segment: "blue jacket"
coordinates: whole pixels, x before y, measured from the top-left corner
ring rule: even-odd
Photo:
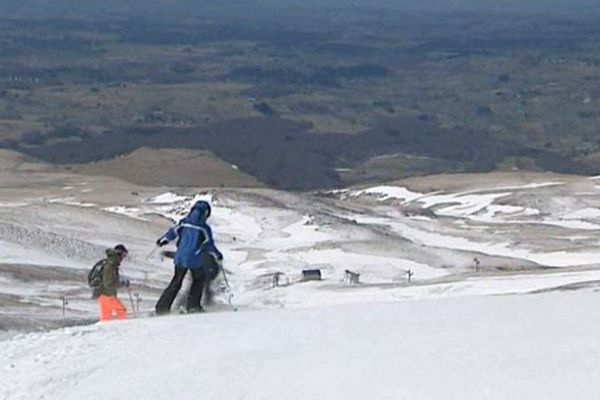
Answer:
[[[210,205],[204,201],[198,201],[192,208],[188,215],[172,228],[165,233],[159,240],[165,240],[169,242],[177,239],[177,249],[174,261],[176,268],[193,269],[198,269],[203,268],[202,261],[202,255],[209,254],[218,260],[222,260],[223,256],[214,244],[212,231],[206,222],[211,213]]]

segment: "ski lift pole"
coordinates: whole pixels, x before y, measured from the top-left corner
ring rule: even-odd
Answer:
[[[61,296],[62,306],[62,314],[63,318],[66,317],[66,307],[69,303],[67,299],[66,293]]]
[[[136,309],[139,313],[140,307],[140,303],[142,300],[141,296],[140,296],[139,292],[135,292],[134,294]]]

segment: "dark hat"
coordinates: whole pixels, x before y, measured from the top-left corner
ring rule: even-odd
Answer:
[[[122,244],[119,244],[115,246],[114,249],[116,252],[121,254],[124,255],[128,254],[128,251],[126,247]]]

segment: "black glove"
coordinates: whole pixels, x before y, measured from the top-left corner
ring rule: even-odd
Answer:
[[[122,286],[125,286],[123,287],[129,288],[130,286],[130,280],[128,279],[123,279],[121,282]]]
[[[158,247],[162,247],[169,243],[169,241],[165,238],[159,238],[156,243],[156,244]]]
[[[220,268],[221,270],[223,267],[223,258],[222,256],[218,258],[217,258],[215,263],[217,267],[217,274]]]

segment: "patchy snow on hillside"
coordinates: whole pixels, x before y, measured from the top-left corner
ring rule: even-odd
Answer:
[[[213,196],[210,194],[199,194],[191,196],[180,195],[173,192],[167,192],[153,197],[144,201],[139,205],[135,207],[116,206],[103,208],[104,211],[123,215],[142,220],[147,220],[143,215],[150,214],[159,214],[173,221],[177,221],[186,216],[193,204],[198,201],[203,200],[214,204]]]
[[[180,195],[173,192],[167,192],[162,194],[161,194],[147,200],[147,203],[152,204],[168,204],[175,203],[188,200],[187,196]]]
[[[504,219],[504,218],[513,220],[517,217],[522,217],[535,216],[540,214],[540,210],[529,208],[516,206],[504,205],[499,205],[489,204],[485,209],[485,210],[473,219],[490,222],[495,222],[499,219]]]
[[[25,207],[31,204],[27,202],[18,202],[14,201],[16,202],[0,202],[0,208],[14,208]]]
[[[355,219],[361,223],[387,226],[395,232],[417,243],[428,246],[459,250],[472,251],[488,255],[500,256],[527,260],[544,266],[561,267],[598,264],[600,258],[600,250],[580,252],[566,250],[562,251],[536,252],[523,248],[513,246],[508,243],[496,242],[478,242],[464,237],[456,236],[420,229],[389,217],[373,217],[356,215]]]
[[[180,195],[174,192],[167,192],[153,197],[128,211],[131,217],[140,218],[149,214],[158,214],[175,221],[186,215],[192,204],[199,200],[212,201],[213,211],[210,221],[218,245],[226,255],[225,265],[233,274],[230,279],[239,300],[244,304],[259,307],[278,305],[312,305],[311,297],[325,299],[332,304],[376,299],[383,301],[405,297],[435,297],[441,294],[475,294],[479,293],[492,294],[526,291],[527,283],[534,290],[585,280],[577,275],[557,276],[556,281],[534,278],[518,288],[516,278],[512,277],[497,285],[485,285],[484,280],[465,280],[464,284],[453,282],[446,284],[432,282],[429,288],[404,289],[392,295],[381,287],[350,288],[348,295],[343,285],[344,272],[348,269],[361,274],[361,282],[366,285],[404,284],[407,270],[412,270],[416,283],[439,279],[453,273],[441,265],[432,265],[415,261],[405,256],[366,250],[353,251],[351,243],[370,240],[369,235],[360,230],[343,228],[321,223],[319,218],[294,209],[283,209],[259,204],[241,203],[226,196],[203,193],[196,195]],[[479,238],[470,238],[438,229],[435,220],[417,221],[413,218],[407,219],[397,212],[385,214],[359,215],[340,213],[340,217],[355,220],[362,228],[375,229],[379,226],[387,226],[396,234],[419,246],[518,259],[546,266],[563,267],[596,264],[600,258],[600,252],[593,251],[577,252],[568,250],[539,252],[524,248],[484,235]],[[525,216],[537,216],[539,211],[525,207],[493,204],[495,200],[509,196],[510,192],[471,191],[454,194],[433,194],[417,199],[425,207],[438,207],[435,211],[457,219],[467,218],[484,223],[500,223],[501,219],[513,217],[519,219]],[[325,279],[322,283],[294,288],[302,269],[320,268]],[[271,274],[282,273],[282,282],[293,284],[282,291],[269,291],[272,285]],[[542,183],[501,188],[505,190],[523,190],[558,185],[554,183]],[[575,225],[582,223],[578,218],[556,222]],[[593,215],[589,211],[573,214],[573,218]],[[373,188],[372,193],[383,193],[388,189]],[[359,292],[354,299],[354,290]]]
[[[192,206],[200,200],[210,202],[214,209],[216,205],[211,194],[199,194],[192,196],[180,196],[170,192],[153,198],[146,207],[142,207],[138,212],[140,214],[156,213],[164,216],[164,217],[176,222],[187,215]],[[157,198],[162,199],[157,202]]]
[[[113,207],[106,207],[102,209],[105,211],[111,213],[127,216],[127,217],[136,219],[141,220],[147,220],[139,216],[140,212],[139,213],[140,209],[136,207],[131,207],[115,206]]]
[[[345,193],[348,198],[359,197],[365,195],[373,196],[379,200],[384,201],[391,199],[400,200],[407,202],[417,199],[423,196],[423,194],[411,191],[403,187],[393,186],[376,186],[378,187],[373,187],[362,190],[347,192],[337,192],[339,193]]]
[[[65,198],[52,198],[47,200],[48,203],[55,204],[62,204],[87,208],[95,207],[97,205],[93,203],[88,203],[77,201],[75,197],[67,197]]]
[[[0,240],[0,263],[9,264],[43,265],[64,266],[75,268],[82,268],[82,263],[65,257],[61,257],[57,255],[51,255],[44,251],[33,247],[22,244]]]

